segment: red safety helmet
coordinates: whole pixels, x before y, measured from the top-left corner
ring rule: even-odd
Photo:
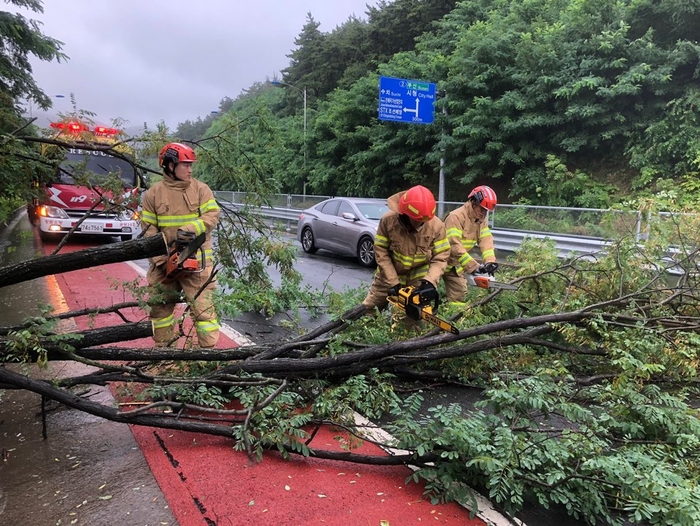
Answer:
[[[163,168],[166,164],[171,162],[175,164],[182,162],[193,162],[197,161],[195,151],[190,147],[181,143],[169,143],[160,150],[159,157],[159,166]]]
[[[420,184],[409,189],[400,196],[398,207],[399,214],[405,214],[410,218],[418,221],[425,222],[429,221],[435,216],[436,208],[436,202],[431,191]]]
[[[493,211],[497,203],[497,196],[493,189],[488,186],[482,185],[473,189],[468,196],[468,200],[471,199],[477,204],[489,211]]]

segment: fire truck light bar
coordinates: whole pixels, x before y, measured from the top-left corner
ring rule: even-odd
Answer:
[[[115,135],[119,133],[119,130],[102,126],[98,126],[94,129],[94,133],[98,134],[99,135]]]
[[[91,131],[87,125],[77,122],[50,122],[50,127],[72,133],[86,132]],[[103,126],[97,126],[92,131],[97,135],[109,136],[112,135],[116,135],[121,132],[116,129]]]

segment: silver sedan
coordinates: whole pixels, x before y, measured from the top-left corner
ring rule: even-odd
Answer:
[[[303,211],[299,217],[297,235],[304,251],[308,253],[314,253],[319,249],[325,249],[339,254],[355,256],[362,266],[371,267],[375,265],[374,240],[380,218],[388,209],[385,199],[356,198],[331,198]]]

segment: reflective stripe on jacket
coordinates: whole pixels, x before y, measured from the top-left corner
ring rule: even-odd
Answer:
[[[444,223],[437,217],[423,224],[415,231],[403,224],[398,213],[394,211],[389,211],[384,214],[380,220],[374,244],[375,259],[378,267],[377,271],[387,283],[394,284],[398,282],[404,285],[419,279],[424,279],[432,283],[436,287],[446,267],[449,254],[449,246]]]
[[[447,271],[454,267],[458,275],[464,272],[471,273],[478,268],[479,264],[468,252],[478,244],[484,263],[496,261],[493,237],[487,222],[479,220],[474,214],[469,200],[462,206],[449,213],[445,220],[446,232],[451,248]]]
[[[202,247],[204,249],[206,266],[210,267],[212,263],[212,250],[211,233],[218,221],[220,213],[220,209],[208,185],[195,179],[187,181],[173,180],[167,176],[147,190],[143,197],[142,204],[142,226],[146,237],[162,232],[165,236],[168,245],[176,239],[178,229],[192,232],[198,235],[203,232],[207,233],[206,240]],[[169,257],[164,255],[148,259],[151,263],[157,266],[165,263]]]

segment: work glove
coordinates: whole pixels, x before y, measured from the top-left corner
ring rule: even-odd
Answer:
[[[163,255],[159,256],[156,256],[149,259],[149,262],[155,267],[162,267],[166,265],[169,259],[169,256]]]
[[[387,291],[387,295],[390,296],[397,297],[401,286],[400,284],[396,284],[388,289]]]
[[[413,304],[417,304],[422,307],[433,302],[437,305],[439,299],[437,291],[434,285],[430,282],[426,280],[421,280],[419,285],[415,288],[411,297],[409,303]],[[415,300],[416,295],[419,301],[415,302]]]
[[[179,252],[183,251],[189,243],[195,239],[196,235],[194,232],[189,232],[178,228],[175,242],[176,244],[176,250]]]
[[[490,262],[490,263],[483,264],[478,267],[477,272],[478,273],[483,274],[487,274],[491,276],[495,275],[494,274],[497,270],[499,265],[498,264],[494,262]]]

